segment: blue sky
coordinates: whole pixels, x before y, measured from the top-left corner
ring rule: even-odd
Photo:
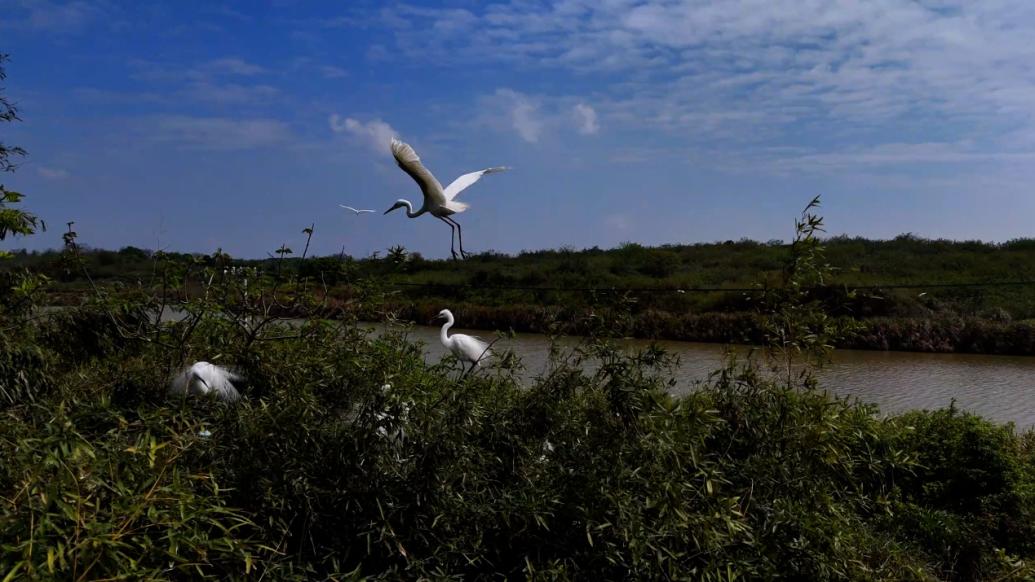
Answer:
[[[204,252],[220,247],[236,256],[261,256],[284,243],[300,248],[302,228],[316,222],[315,252],[365,255],[398,243],[432,257],[448,256],[448,228],[435,219],[379,214],[401,196],[419,203],[421,193],[391,160],[386,141],[394,134],[411,143],[441,182],[486,166],[511,165],[515,170],[487,177],[461,195],[472,208],[459,217],[468,251],[603,246],[629,241],[656,244],[750,238],[788,238],[795,214],[813,195],[822,194],[829,232],[887,238],[906,231],[929,237],[996,240],[1035,236],[1035,5],[1027,0],[800,0],[780,2],[769,0],[527,0],[427,2],[313,2],[270,0],[241,3],[0,0],[0,50],[11,54],[5,93],[19,103],[24,123],[3,125],[0,138],[30,151],[17,173],[2,177],[7,186],[26,192],[28,205],[52,225],[49,232],[5,246],[56,247],[65,221],[75,220],[82,242],[99,247],[135,246]],[[351,216],[338,210],[339,203],[380,210],[376,215]]]

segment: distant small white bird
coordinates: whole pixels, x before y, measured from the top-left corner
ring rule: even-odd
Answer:
[[[357,215],[364,213],[374,213],[376,210],[368,209],[357,209],[350,206],[339,204],[340,207],[350,211]]]
[[[442,327],[440,333],[440,339],[443,346],[450,350],[461,362],[468,362],[472,364],[471,369],[479,365],[479,362],[493,356],[488,344],[479,338],[469,335],[456,333],[451,336],[447,334],[448,329],[454,325],[454,317],[450,310],[444,308],[434,319],[444,318],[446,322]]]
[[[464,212],[470,205],[455,200],[458,194],[476,182],[484,175],[511,169],[503,166],[489,168],[462,175],[456,179],[448,186],[443,188],[436,178],[421,163],[419,157],[411,146],[393,137],[391,144],[391,149],[399,167],[418,183],[423,193],[424,201],[420,209],[414,213],[412,204],[404,199],[400,199],[383,214],[387,214],[399,208],[406,207],[408,218],[415,218],[425,213],[429,213],[449,225],[451,229],[451,251],[453,258],[458,258],[454,246],[454,238],[459,238],[460,256],[466,258],[462,243],[462,231],[459,224],[449,217],[454,214]]]
[[[170,395],[183,396],[188,394],[199,395],[213,395],[220,400],[227,402],[232,402],[240,399],[240,395],[232,382],[242,381],[242,377],[226,369],[204,361],[200,361],[185,369],[173,377],[169,390]]]

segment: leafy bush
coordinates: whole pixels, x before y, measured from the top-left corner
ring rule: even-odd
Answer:
[[[940,411],[908,413],[896,419],[895,424],[901,429],[897,438],[904,445],[907,441],[917,454],[915,471],[898,481],[903,497],[897,510],[903,518],[897,525],[933,552],[943,551],[944,573],[960,579],[973,579],[990,575],[987,562],[997,548],[1014,555],[1031,556],[1035,551],[1035,459],[1009,426],[998,426],[971,414],[961,413],[951,407]]]
[[[251,379],[239,406],[164,397],[167,353],[155,343],[79,357],[39,335],[24,344],[42,355],[49,389],[8,404],[0,431],[0,573],[37,577],[194,577],[290,579],[361,576],[400,578],[473,577],[777,579],[972,579],[1024,572],[1032,553],[1033,462],[1031,438],[957,412],[915,413],[880,421],[872,408],[775,381],[759,370],[733,363],[697,391],[679,398],[666,394],[668,357],[658,349],[625,355],[601,339],[557,355],[550,372],[525,389],[504,366],[460,378],[450,359],[430,367],[400,332],[374,338],[348,324],[312,323],[299,328],[268,327],[271,341],[227,344],[225,321],[213,316],[195,327],[186,352],[201,355],[216,347]],[[91,326],[97,314],[85,307],[62,318],[63,325]],[[582,364],[589,358],[600,364],[591,375]]]

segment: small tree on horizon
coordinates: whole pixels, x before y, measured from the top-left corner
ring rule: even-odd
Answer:
[[[22,209],[11,206],[22,201],[24,195],[18,192],[8,190],[0,182],[0,240],[5,240],[8,235],[19,235],[24,236],[33,234],[39,229],[45,229],[45,224],[36,216]],[[26,155],[25,149],[15,146],[7,146],[0,139],[0,172],[13,172],[17,166],[12,159]],[[17,113],[17,108],[4,94],[4,87],[0,84],[0,121],[11,122],[20,120]],[[0,52],[0,81],[6,80],[6,73],[3,65],[9,58],[7,54]],[[0,258],[7,258],[12,255],[6,251],[0,251]]]

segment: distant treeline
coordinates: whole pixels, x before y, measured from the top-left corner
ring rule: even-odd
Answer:
[[[399,246],[363,259],[342,255],[300,258],[283,252],[282,257],[250,260],[214,255],[158,253],[129,246],[118,251],[87,249],[81,253],[87,271],[95,282],[154,286],[158,262],[204,266],[217,261],[232,267],[253,268],[267,276],[303,275],[327,289],[328,297],[340,304],[352,296],[357,285],[374,284],[384,291],[391,306],[419,320],[447,305],[463,312],[463,326],[543,332],[557,312],[572,320],[606,308],[628,314],[628,335],[704,341],[755,341],[756,288],[780,286],[791,248],[782,241],[731,240],[726,242],[646,247],[631,242],[612,249],[530,251],[512,255],[485,251],[465,261],[428,260]],[[831,306],[832,315],[863,321],[863,331],[848,345],[864,348],[1033,354],[1029,320],[1035,319],[1035,284],[997,285],[1035,280],[1035,238],[1000,243],[924,239],[906,233],[888,241],[834,236],[824,241],[827,262],[836,268],[836,277],[814,293]],[[26,268],[50,276],[55,302],[73,302],[88,287],[81,268],[71,268],[60,251],[17,252],[4,268]]]

